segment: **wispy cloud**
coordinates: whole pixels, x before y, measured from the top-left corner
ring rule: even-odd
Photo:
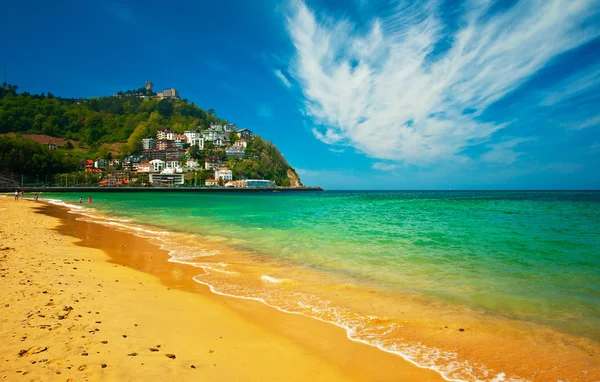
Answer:
[[[300,85],[305,98],[304,111],[316,125],[313,134],[324,143],[350,145],[374,158],[412,163],[425,163],[440,160],[456,160],[467,147],[489,141],[493,134],[507,125],[482,120],[482,114],[489,106],[520,86],[558,56],[587,42],[599,35],[598,24],[589,23],[587,28],[582,28],[597,12],[597,0],[540,0],[522,1],[502,12],[492,12],[493,2],[485,0],[469,0],[464,3],[459,29],[453,32],[441,17],[436,0],[425,0],[418,3],[401,1],[383,17],[374,19],[366,32],[346,20],[335,20],[317,15],[301,1],[297,0],[287,20],[287,27],[295,49],[295,55],[290,72]],[[519,156],[506,141],[486,154],[484,159],[511,163]],[[450,40],[451,46],[440,50],[439,45]]]
[[[589,118],[579,122],[573,122],[568,124],[567,126],[573,130],[582,130],[587,128],[596,126],[600,125],[600,115],[596,115],[596,116]]]
[[[277,69],[278,70],[274,70],[274,73],[277,78],[282,82],[285,87],[290,88],[292,85],[288,79],[281,71]]]
[[[387,172],[395,170],[398,168],[398,165],[389,163],[377,162],[378,163],[374,163],[372,166],[373,169]]]
[[[269,119],[273,117],[273,113],[271,107],[266,104],[262,104],[258,106],[257,111],[257,115],[264,118],[268,118]]]
[[[526,138],[512,138],[498,143],[486,145],[491,150],[483,154],[480,158],[485,161],[496,164],[511,164],[517,161],[520,156],[524,153],[513,150],[516,146],[522,143],[528,142],[537,139],[532,137],[528,137]]]
[[[343,149],[329,148],[329,151],[336,153],[342,153],[346,150]]]

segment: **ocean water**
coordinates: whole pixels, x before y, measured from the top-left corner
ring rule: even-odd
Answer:
[[[459,351],[440,354],[440,348],[397,332],[411,319],[432,316],[446,317],[439,311],[451,311],[457,317],[492,317],[544,328],[596,341],[600,339],[600,192],[508,192],[496,191],[466,192],[374,192],[327,191],[311,193],[232,194],[224,193],[93,193],[93,205],[78,205],[79,194],[43,194],[43,198],[67,204],[82,217],[147,237],[170,251],[171,260],[199,268],[195,281],[208,285],[214,292],[244,298],[256,299],[284,311],[306,315],[344,327],[349,337],[397,354],[420,366],[436,369],[448,380],[503,380],[504,374],[489,374],[481,362],[478,370]]]

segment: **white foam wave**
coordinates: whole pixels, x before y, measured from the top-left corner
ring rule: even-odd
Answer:
[[[293,296],[298,299],[295,304],[291,303],[284,307],[281,303],[273,303],[260,296],[255,296],[249,291],[224,291],[209,282],[202,279],[204,275],[197,275],[192,279],[197,283],[205,285],[214,293],[219,295],[260,302],[285,313],[305,316],[314,319],[337,326],[345,330],[348,339],[375,347],[382,351],[397,355],[419,368],[429,369],[438,372],[446,381],[488,381],[492,382],[509,381],[517,382],[525,380],[516,378],[507,378],[504,372],[494,375],[482,366],[475,367],[467,361],[460,361],[457,352],[446,351],[419,343],[411,345],[385,340],[385,335],[403,327],[394,323],[386,323],[381,326],[373,325],[373,323],[381,320],[375,316],[362,317],[355,314],[340,311],[334,307],[330,306],[331,302],[322,300],[314,296],[308,296],[298,292]],[[264,280],[271,277],[263,275],[260,279]],[[230,289],[241,289],[238,287],[229,285]],[[484,379],[477,377],[484,375]]]
[[[226,286],[233,291],[224,291],[202,278],[216,273],[233,276],[240,273],[226,269],[229,264],[223,263],[203,263],[199,261],[202,257],[213,256],[220,252],[184,245],[170,237],[174,233],[167,231],[159,231],[128,223],[129,219],[117,219],[96,214],[94,209],[53,199],[47,199],[50,203],[68,208],[73,213],[80,215],[80,220],[101,224],[120,230],[126,231],[140,237],[156,241],[160,248],[168,251],[170,257],[168,261],[192,266],[202,269],[206,274],[193,277],[194,281],[208,287],[213,294],[260,302],[284,313],[304,316],[337,326],[344,329],[348,339],[375,347],[385,352],[395,354],[418,367],[437,371],[446,381],[488,381],[492,382],[511,381],[522,381],[521,379],[509,378],[503,373],[493,375],[481,366],[475,367],[466,361],[459,361],[457,353],[426,346],[422,344],[410,345],[386,340],[385,336],[396,330],[401,330],[402,326],[391,322],[378,326],[372,324],[380,319],[375,316],[362,317],[352,313],[340,311],[331,305],[330,301],[321,300],[315,296],[309,296],[299,292],[294,294],[296,301],[289,299],[286,307],[281,301],[277,303],[268,301],[265,297],[254,295],[252,291],[242,290],[241,286],[231,283]],[[260,279],[270,283],[279,284],[289,280],[281,279],[261,274]],[[476,376],[485,376],[485,380]]]
[[[285,282],[285,280],[279,279],[266,275],[261,275],[260,279],[271,283],[277,283],[277,284]]]

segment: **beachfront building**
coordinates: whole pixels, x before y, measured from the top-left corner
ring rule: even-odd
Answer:
[[[245,152],[243,148],[232,146],[225,149],[228,158],[244,158],[245,156]]]
[[[107,165],[107,161],[103,158],[99,158],[95,160],[94,165],[95,168],[103,170],[106,169]]]
[[[264,188],[275,188],[276,186],[275,182],[273,181],[267,180],[261,179],[263,180],[255,179],[247,179],[246,182],[247,187]]]
[[[123,170],[136,171],[140,162],[148,161],[146,156],[142,154],[143,155],[132,155],[128,156],[123,160],[122,164],[122,168]]]
[[[231,170],[223,167],[216,170],[215,171],[215,179],[220,180],[226,181],[230,181],[233,179],[232,172]]]
[[[152,138],[143,138],[142,141],[142,149],[145,150],[151,150],[155,148],[156,146],[156,139]]]
[[[137,167],[137,173],[148,173],[153,171],[153,165],[149,162],[141,162],[143,163],[139,163]]]
[[[253,133],[248,129],[244,129],[238,130],[238,136],[242,139],[247,140],[251,140],[252,138]]]
[[[177,160],[169,160],[165,162],[166,169],[175,170],[179,167],[180,167],[180,162]]]
[[[157,131],[157,140],[173,140],[173,138],[175,134],[175,132],[174,132],[168,128],[164,128]]]
[[[154,172],[161,172],[165,167],[165,162],[159,159],[156,159],[149,162],[151,164],[153,173]]]
[[[225,187],[236,188],[245,188],[246,186],[246,181],[240,180],[236,181],[230,181],[226,183],[225,182]]]
[[[159,186],[167,187],[171,187],[175,185],[179,185],[184,184],[184,174],[179,174],[159,173],[161,174],[153,173],[149,174],[149,182],[154,185]]]
[[[219,184],[218,180],[214,179],[208,179],[206,180],[205,181],[205,186],[219,186]]]
[[[208,170],[216,170],[222,166],[222,161],[216,156],[207,156],[205,160],[205,169]]]
[[[52,143],[48,143],[46,144],[49,149],[53,150],[57,149],[58,146],[56,144]]]

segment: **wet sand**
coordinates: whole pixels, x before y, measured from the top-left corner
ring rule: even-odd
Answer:
[[[166,262],[169,254],[144,239],[97,224],[77,221],[73,215],[58,207],[0,197],[0,351],[0,378],[37,380],[154,380],[166,378],[180,380],[287,380],[437,381],[443,379],[433,371],[419,368],[395,355],[386,353],[370,346],[348,340],[343,329],[305,317],[283,313],[259,303],[214,295],[205,287],[191,280],[196,271],[188,266]]]

